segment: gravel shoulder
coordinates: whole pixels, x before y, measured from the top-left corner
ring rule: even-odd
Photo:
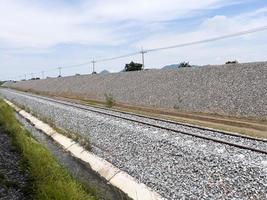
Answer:
[[[27,200],[31,199],[30,195],[28,194],[30,190],[31,182],[27,170],[23,167],[22,163],[23,163],[22,155],[18,152],[16,148],[12,143],[12,139],[4,130],[0,128],[0,185],[0,199],[5,200],[11,199],[14,200]]]

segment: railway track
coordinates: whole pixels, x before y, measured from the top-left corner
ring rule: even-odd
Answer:
[[[67,101],[57,100],[53,98],[40,96],[38,95],[15,91],[9,89],[9,92],[18,93],[28,96],[32,97],[37,98],[59,104],[76,108],[100,114],[125,120],[144,125],[177,133],[186,135],[227,145],[242,149],[253,151],[258,153],[267,154],[267,143],[266,139],[253,138],[248,136],[231,133],[227,132],[219,131],[207,128],[190,125],[185,124],[176,122],[170,120],[160,119],[155,117],[145,116],[144,115],[110,109],[99,107],[93,107]]]

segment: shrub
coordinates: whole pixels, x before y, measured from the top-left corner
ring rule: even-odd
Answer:
[[[184,62],[180,63],[179,67],[183,68],[186,67],[193,67],[188,63],[190,62]]]
[[[108,108],[110,108],[114,106],[115,102],[115,101],[112,95],[110,94],[105,94],[106,104]]]

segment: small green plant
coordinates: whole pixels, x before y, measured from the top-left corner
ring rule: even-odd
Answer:
[[[105,94],[106,104],[107,107],[110,108],[114,106],[115,104],[115,100],[111,94]]]
[[[177,104],[173,106],[173,108],[179,110],[179,106]]]
[[[180,110],[181,107],[180,106],[183,100],[182,99],[180,96],[178,96],[177,101],[178,103],[173,106],[174,109]]]

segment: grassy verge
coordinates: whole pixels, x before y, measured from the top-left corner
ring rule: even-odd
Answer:
[[[63,200],[92,200],[97,198],[92,194],[90,194],[86,188],[82,184],[78,182],[69,174],[67,170],[60,165],[49,151],[32,138],[27,130],[21,126],[17,120],[11,107],[10,107],[4,102],[0,99],[0,127],[10,134],[16,147],[19,149],[22,154],[31,177],[33,181],[33,186],[34,199],[46,200],[50,199]]]

